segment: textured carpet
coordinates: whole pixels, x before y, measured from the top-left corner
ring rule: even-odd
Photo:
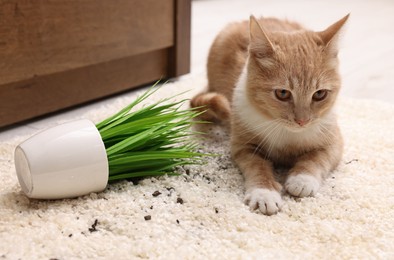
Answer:
[[[208,126],[209,135],[201,142],[204,151],[221,155],[210,159],[206,165],[187,167],[179,177],[150,178],[134,183],[124,181],[110,185],[104,192],[73,199],[50,201],[30,200],[21,193],[14,169],[13,152],[16,145],[29,136],[16,136],[0,145],[0,259],[73,259],[77,258],[104,259],[160,258],[167,259],[190,259],[291,258],[325,259],[338,258],[377,258],[394,259],[394,106],[376,101],[341,98],[338,103],[339,119],[346,143],[344,157],[339,167],[325,183],[315,198],[298,199],[284,195],[285,205],[279,214],[269,217],[251,211],[242,203],[244,190],[242,175],[234,166],[229,155],[228,132],[217,126]],[[183,97],[190,97],[205,85],[203,77],[184,80],[166,85],[153,99],[157,99],[190,89]],[[104,105],[78,117],[91,119],[96,122],[115,112],[135,98],[136,92],[116,99],[110,104]]]

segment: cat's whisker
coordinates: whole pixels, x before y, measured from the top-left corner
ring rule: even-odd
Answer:
[[[254,127],[252,131],[250,131],[246,130],[240,133],[241,135],[246,134],[251,132],[253,133],[252,137],[245,142],[244,141],[243,145],[247,145],[249,143],[254,139],[259,137],[260,133],[259,129],[264,128],[265,124],[261,124],[256,127]],[[270,128],[270,126],[269,124],[267,128],[265,128],[266,130]]]
[[[273,131],[277,128],[278,123],[274,121],[272,121],[270,125],[262,132],[259,133],[255,136],[259,136],[264,135],[264,138],[259,142],[254,151],[253,156],[261,149],[259,148],[263,146],[261,145],[265,145],[269,138],[269,137]],[[268,132],[268,133],[265,132],[269,131]]]
[[[253,138],[260,137],[268,131],[271,131],[274,126],[275,125],[270,122],[271,123],[267,124],[267,121],[263,126],[267,125],[267,127],[265,127],[261,130],[263,131],[255,131],[255,134]],[[260,145],[259,143],[256,147],[256,148],[253,154],[257,154],[256,153],[259,149]],[[258,130],[260,129],[255,129]]]
[[[333,138],[335,138],[336,135],[335,132],[331,131],[333,130],[323,124],[319,124],[319,131],[320,135],[323,140],[324,143],[329,144],[332,142]]]
[[[245,134],[251,132],[258,132],[259,129],[265,126],[269,126],[274,122],[278,120],[279,119],[275,119],[275,120],[268,121],[264,121],[255,126],[249,125],[244,130],[239,133],[241,134]]]
[[[261,145],[267,145],[268,143],[268,151],[273,149],[273,144],[272,139],[276,139],[271,137],[274,136],[276,136],[277,130],[281,130],[281,126],[282,127],[280,123],[281,120],[277,119],[279,120],[274,120],[272,124],[270,124],[274,127],[267,133],[263,133],[264,135],[264,136],[261,141],[258,145],[255,151],[261,149],[259,148],[263,146]],[[269,157],[270,152],[266,153],[265,155],[266,159]]]
[[[265,132],[270,131],[271,127],[274,127],[274,125],[277,120],[277,119],[274,120],[266,122],[262,122],[262,123],[254,127],[249,128],[244,131],[240,132],[242,136],[242,134],[253,132],[255,134],[249,140],[244,143],[244,145],[248,144],[250,142],[254,139],[261,135],[267,133]],[[266,128],[262,132],[259,130],[263,128]]]
[[[280,124],[278,122],[276,129],[280,131],[274,131],[271,137],[269,138],[271,139],[269,145],[266,155],[266,159],[269,159],[274,148],[274,144],[277,143],[278,137],[280,137],[284,134],[282,134],[284,131]]]

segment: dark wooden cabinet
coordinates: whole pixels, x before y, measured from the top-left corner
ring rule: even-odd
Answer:
[[[175,77],[189,72],[190,56],[190,25],[191,5],[190,0],[85,0],[9,0],[0,2],[0,127],[8,125],[106,96],[163,78]]]

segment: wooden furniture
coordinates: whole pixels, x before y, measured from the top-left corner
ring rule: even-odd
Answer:
[[[190,0],[56,0],[9,0],[0,2],[0,127],[8,125],[123,91],[144,84],[153,82],[161,78],[175,77],[189,72],[190,54],[190,23],[191,5]]]

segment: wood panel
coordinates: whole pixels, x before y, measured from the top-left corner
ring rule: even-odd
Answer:
[[[76,69],[33,78],[15,83],[11,83],[0,87],[0,123],[0,127],[40,115],[51,112],[74,105],[122,91],[128,88],[157,80],[165,75],[168,67],[168,58],[169,52],[167,48],[159,50],[103,63]]]
[[[191,0],[177,0],[175,3],[175,18],[174,22],[175,32],[174,47],[171,48],[171,56],[169,68],[169,76],[176,77],[187,73],[190,71],[190,67],[191,31]]]
[[[190,40],[191,0],[17,0],[0,0],[0,127],[19,122],[86,102],[152,82],[162,78],[174,77],[190,72]]]
[[[167,47],[174,46],[174,0],[33,0],[9,0],[0,2],[0,84],[4,84],[67,70],[78,68]]]

